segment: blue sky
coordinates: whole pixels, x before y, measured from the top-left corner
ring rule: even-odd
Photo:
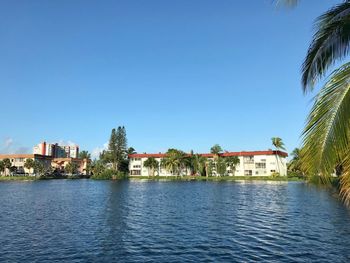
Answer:
[[[214,144],[219,143],[224,149],[232,151],[266,149],[271,147],[270,137],[278,136],[283,139],[289,152],[300,144],[300,136],[314,94],[303,96],[300,84],[300,68],[313,32],[313,21],[320,14],[339,1],[304,1],[294,10],[276,9],[270,0],[177,0],[73,1],[69,0],[51,1],[1,0],[0,5],[0,89],[1,93],[0,130],[0,152],[30,152],[33,145],[44,140],[49,142],[62,141],[78,143],[82,149],[97,152],[107,142],[112,128],[121,125],[126,126],[129,144],[139,152],[160,152],[172,147],[179,148],[186,151],[205,152]]]

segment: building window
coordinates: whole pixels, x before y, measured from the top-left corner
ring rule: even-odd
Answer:
[[[255,163],[256,170],[257,169],[266,169],[266,163],[260,162],[259,163]]]
[[[272,173],[276,172],[276,170],[270,170],[271,174]]]
[[[252,170],[244,170],[244,175],[247,176],[251,176],[252,174]]]
[[[243,161],[245,162],[243,163],[250,164],[254,163],[254,156],[244,156]]]
[[[141,165],[133,165],[133,168],[141,168]]]
[[[141,175],[141,170],[132,170],[130,171],[131,175]]]

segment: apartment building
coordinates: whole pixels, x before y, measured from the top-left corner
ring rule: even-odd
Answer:
[[[66,166],[70,163],[74,163],[77,165],[77,169],[78,173],[82,174],[86,174],[88,165],[90,160],[86,159],[72,158],[54,158],[50,156],[35,154],[0,154],[0,160],[9,159],[11,163],[11,167],[15,167],[16,173],[19,174],[28,174],[33,175],[35,172],[33,168],[25,168],[25,163],[27,159],[32,159],[33,161],[37,161],[43,164],[46,169],[51,167],[55,170],[59,171],[64,172]],[[10,174],[10,170],[6,170],[5,174]]]
[[[46,156],[38,154],[0,154],[0,160],[9,159],[11,163],[11,167],[15,167],[16,171],[16,173],[21,174],[34,174],[34,169],[32,168],[29,169],[24,167],[25,163],[27,159],[32,159],[33,161],[37,161],[43,164],[45,168],[47,168],[51,167],[51,163],[53,158],[49,156]],[[5,174],[9,174],[10,170],[9,172],[8,168],[6,172],[5,170]]]
[[[45,141],[33,147],[33,154],[38,154],[46,156],[50,156],[54,158],[78,158],[79,154],[79,146],[77,145],[60,145],[57,143],[52,144],[50,143],[46,143]]]
[[[287,163],[286,158],[288,154],[284,152],[280,151],[266,150],[268,151],[253,151],[231,152],[227,152],[219,154],[220,157],[238,156],[240,163],[236,166],[234,171],[231,171],[229,167],[227,167],[226,174],[230,176],[269,176],[274,173],[278,172],[282,176],[287,176]],[[151,176],[151,171],[143,165],[146,160],[151,157],[155,158],[160,164],[162,159],[166,157],[166,154],[162,153],[154,154],[149,154],[146,153],[142,154],[133,154],[129,155],[129,171],[130,175]],[[155,172],[161,176],[170,176],[173,174],[159,165],[158,171]],[[215,162],[214,154],[206,153],[207,154],[200,154],[209,161]],[[187,170],[181,171],[181,174],[190,175],[190,171],[186,169]],[[214,168],[213,174],[215,177],[216,173]]]

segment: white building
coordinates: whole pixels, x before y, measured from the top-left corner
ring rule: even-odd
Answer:
[[[227,152],[219,154],[220,157],[238,156],[240,162],[235,168],[234,172],[227,168],[227,175],[232,176],[269,176],[274,173],[278,173],[282,176],[287,176],[287,164],[286,157],[289,155],[285,152],[268,150],[269,151],[233,152]],[[131,175],[152,176],[151,171],[143,165],[146,160],[151,157],[155,158],[160,164],[162,159],[166,157],[166,154],[161,153],[157,154],[133,154],[129,155],[129,170]],[[171,176],[172,174],[160,165],[157,172],[156,170],[156,174],[162,176]],[[200,154],[210,160],[214,161],[214,154]],[[182,174],[190,175],[188,170],[183,170]],[[212,174],[216,174],[215,169]]]

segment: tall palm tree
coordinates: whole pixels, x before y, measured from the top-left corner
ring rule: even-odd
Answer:
[[[331,175],[334,171],[336,167],[342,167],[340,178],[340,193],[346,204],[350,205],[350,157],[348,153],[350,149],[350,83],[350,64],[348,61],[332,72],[316,96],[310,113],[302,135],[302,143],[301,158],[303,169],[309,174],[319,175],[327,183]],[[311,92],[314,88],[315,84],[327,74],[332,66],[336,63],[346,58],[349,53],[350,41],[350,1],[346,0],[330,9],[316,19],[315,32],[302,67],[302,84],[304,92]]]
[[[215,144],[212,148],[211,146],[210,152],[213,154],[214,158],[214,164],[216,172],[216,176],[218,173],[218,167],[220,152],[221,154],[223,150],[222,149],[220,145],[219,144]]]
[[[281,138],[277,137],[272,137],[271,139],[272,143],[275,148],[276,151],[275,154],[277,165],[279,175],[280,173],[280,164],[279,166],[280,161],[278,151],[281,150],[286,150],[284,146],[284,144]]]

